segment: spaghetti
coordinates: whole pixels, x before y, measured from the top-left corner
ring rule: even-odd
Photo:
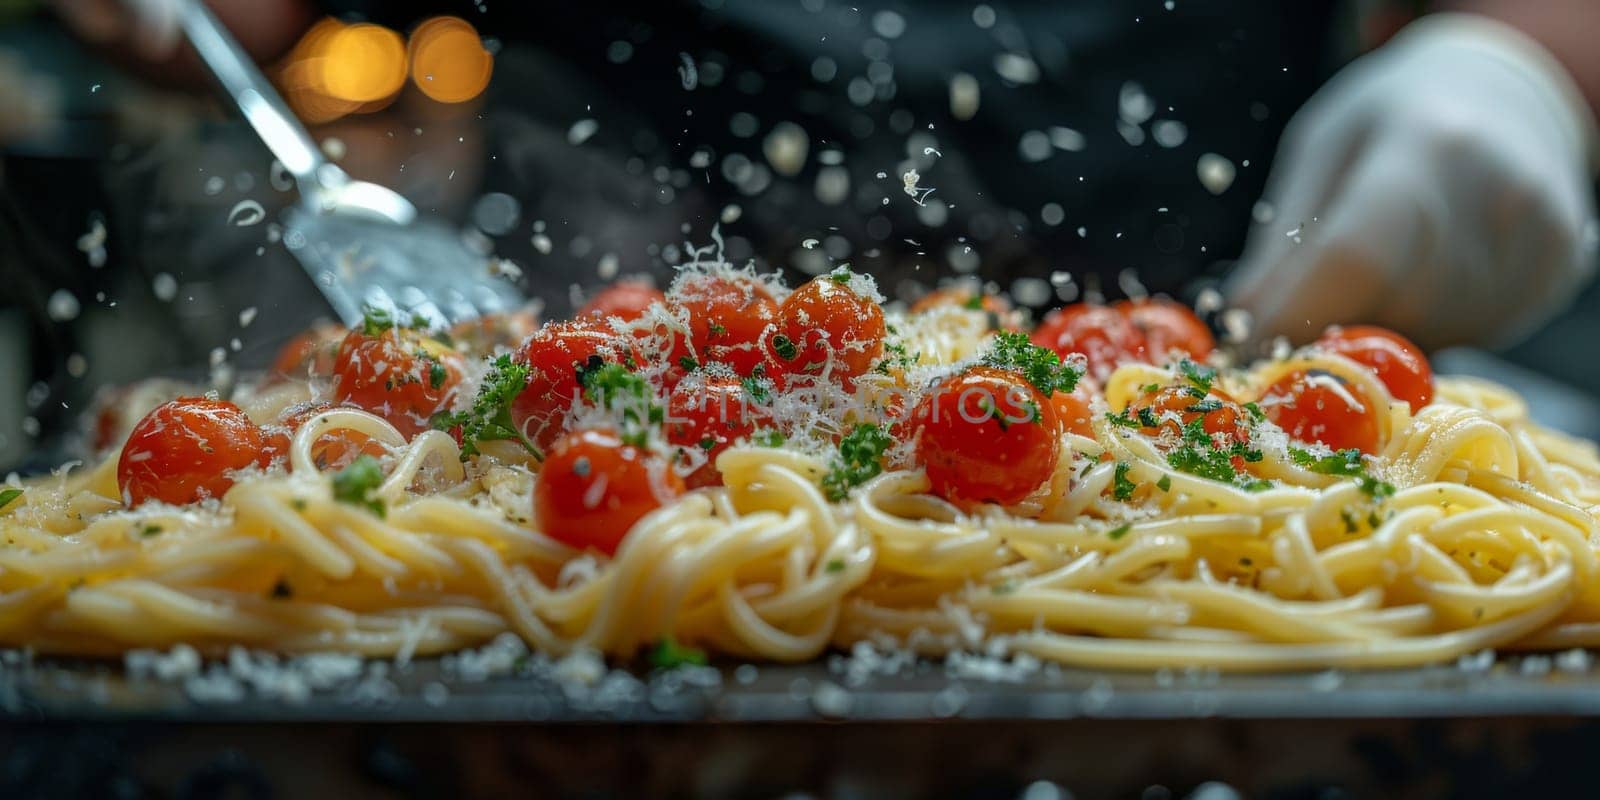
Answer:
[[[1063,430],[1049,479],[1011,505],[965,502],[935,493],[912,444],[887,448],[880,473],[830,500],[832,440],[861,409],[790,412],[783,446],[742,438],[714,456],[717,481],[668,501],[632,525],[611,557],[547,536],[529,502],[541,465],[509,441],[486,441],[464,460],[462,443],[443,429],[407,435],[378,413],[332,405],[304,418],[273,465],[238,470],[225,493],[190,504],[127,502],[114,457],[29,484],[0,511],[0,641],[49,653],[106,654],[186,643],[213,653],[238,644],[282,652],[336,651],[378,656],[439,653],[477,645],[507,631],[552,655],[588,648],[623,658],[665,639],[736,657],[794,662],[864,640],[929,654],[999,648],[1077,666],[1146,669],[1191,665],[1243,670],[1402,666],[1442,661],[1487,648],[1549,648],[1600,645],[1600,553],[1596,547],[1600,465],[1594,446],[1537,426],[1515,393],[1484,381],[1440,378],[1435,400],[1413,411],[1370,368],[1334,352],[1311,349],[1246,368],[1209,372],[1195,409],[1217,396],[1257,398],[1291,372],[1330,376],[1374,406],[1378,446],[1369,458],[1344,460],[1267,422],[1255,424],[1241,480],[1225,481],[1177,468],[1170,434],[1126,421],[1153,387],[1185,386],[1194,364],[1127,363],[1108,373],[1085,430]],[[905,368],[860,375],[848,396],[864,396],[873,383],[920,388],[983,357],[994,344],[992,312],[954,305],[887,319]],[[383,477],[351,504],[319,445],[338,435],[376,445]],[[281,382],[241,394],[243,412],[263,425],[327,391],[314,380]],[[454,408],[471,402],[470,373]]]

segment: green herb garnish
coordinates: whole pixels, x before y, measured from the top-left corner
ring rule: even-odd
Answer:
[[[1163,475],[1156,483],[1156,487],[1163,492],[1169,492],[1171,488],[1172,482],[1170,475]]]
[[[970,310],[979,311],[983,310],[983,304],[984,298],[982,294],[978,293],[974,293],[967,298],[963,304],[966,309]]]
[[[1107,534],[1108,538],[1114,541],[1119,540],[1131,531],[1132,523],[1125,523],[1108,531]]]
[[[341,502],[366,508],[380,518],[386,516],[386,508],[382,499],[371,495],[384,482],[384,475],[379,462],[372,455],[363,454],[332,476],[332,486],[334,499]]]
[[[699,363],[691,356],[685,355],[678,358],[678,363],[681,368],[687,371],[693,371],[699,368]]]
[[[139,528],[138,533],[141,537],[149,537],[157,535],[163,532],[163,528],[159,525],[153,524],[145,524]]]
[[[994,343],[981,359],[985,365],[1015,371],[1047,397],[1058,391],[1069,393],[1075,389],[1082,371],[1074,365],[1062,361],[1058,354],[1047,348],[1032,344],[1026,334],[1007,332],[997,333]]]
[[[0,510],[2,510],[24,494],[24,489],[12,487],[0,490]]]
[[[1131,469],[1131,465],[1125,462],[1118,462],[1115,469],[1113,484],[1113,500],[1124,501],[1131,499],[1137,488],[1137,484],[1127,478],[1127,474]]]
[[[448,371],[439,361],[430,359],[432,362],[429,369],[430,382],[431,388],[438,389],[443,386],[448,377]]]
[[[759,446],[776,448],[782,446],[786,440],[785,435],[780,431],[773,429],[764,429],[753,432],[749,437],[749,441]]]
[[[774,353],[779,357],[787,361],[793,361],[798,355],[798,350],[793,341],[783,334],[775,334],[772,338],[772,345]]]
[[[471,408],[459,413],[443,413],[434,418],[433,425],[436,429],[447,430],[460,426],[461,454],[462,461],[479,453],[479,444],[484,441],[509,440],[518,442],[537,460],[542,460],[544,454],[519,428],[512,420],[511,407],[515,398],[528,384],[529,368],[525,365],[514,362],[509,355],[502,355],[495,359],[484,376]]]
[[[833,559],[828,562],[827,563],[825,568],[827,573],[834,573],[841,572],[845,569],[846,563],[841,559]]]
[[[1210,393],[1217,374],[1215,370],[1186,358],[1178,364],[1180,373],[1190,385],[1188,389],[1191,395],[1199,399],[1203,399]]]
[[[665,636],[648,652],[647,659],[650,665],[655,668],[669,670],[688,665],[703,666],[708,664],[707,654],[702,649],[680,645],[670,636]]]
[[[1360,451],[1353,448],[1334,452],[1325,456],[1318,456],[1304,449],[1290,447],[1289,452],[1291,460],[1297,465],[1316,473],[1357,479],[1361,491],[1371,497],[1381,499],[1391,496],[1397,491],[1394,485],[1371,476],[1367,470]]]
[[[859,486],[882,472],[884,453],[892,443],[892,438],[876,424],[859,424],[842,438],[838,446],[838,456],[822,479],[822,486],[828,499],[835,502],[844,500],[851,489]]]

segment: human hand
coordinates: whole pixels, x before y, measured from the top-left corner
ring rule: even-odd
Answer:
[[[1538,44],[1510,27],[1473,15],[1439,14],[1414,23],[1391,43],[1347,67],[1296,114],[1284,135],[1265,195],[1272,219],[1258,219],[1227,292],[1231,302],[1254,314],[1253,337],[1314,338],[1328,323],[1373,322],[1402,331],[1429,348],[1464,342],[1504,342],[1529,333],[1556,313],[1594,271],[1597,231],[1589,158],[1597,145],[1593,114],[1563,69]]]

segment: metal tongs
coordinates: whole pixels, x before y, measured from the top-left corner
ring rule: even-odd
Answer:
[[[509,281],[490,272],[490,259],[467,248],[456,230],[440,221],[421,217],[411,202],[387,187],[353,178],[327,158],[254,63],[201,0],[181,0],[181,27],[189,41],[261,140],[295,180],[302,202],[284,213],[284,242],[346,325],[358,324],[364,304],[420,315],[436,326],[520,308],[526,300]]]

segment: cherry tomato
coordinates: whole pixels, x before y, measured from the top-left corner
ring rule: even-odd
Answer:
[[[457,323],[449,329],[450,340],[460,350],[471,355],[482,356],[492,354],[499,348],[515,348],[539,327],[538,313],[529,308],[523,308],[515,311],[489,314]]]
[[[1081,354],[1088,360],[1089,374],[1103,382],[1121,363],[1144,361],[1146,344],[1143,334],[1127,317],[1106,306],[1078,303],[1050,312],[1031,335],[1032,343],[1051,349],[1064,359],[1074,353]]]
[[[1135,300],[1121,300],[1112,306],[1133,324],[1144,337],[1146,354],[1160,364],[1166,362],[1174,349],[1190,357],[1199,360],[1206,358],[1215,349],[1215,340],[1209,328],[1185,305],[1165,298],[1154,297]]]
[[[1213,389],[1202,398],[1196,397],[1194,388],[1186,385],[1174,385],[1146,391],[1129,406],[1128,415],[1144,424],[1153,418],[1155,425],[1143,424],[1142,431],[1149,436],[1183,437],[1184,427],[1198,418],[1203,418],[1202,428],[1211,436],[1214,448],[1228,448],[1235,444],[1248,444],[1251,439],[1247,416],[1242,406],[1224,393]],[[1235,469],[1244,469],[1244,461],[1236,456],[1233,460]]]
[[[642,363],[642,358],[629,340],[613,331],[603,320],[590,318],[544,325],[520,347],[513,357],[517,362],[528,365],[530,373],[527,385],[512,402],[511,420],[539,449],[546,449],[561,433],[561,423],[575,402],[582,399],[583,390],[579,378],[579,370],[597,359],[602,363],[617,363],[632,366]]]
[[[261,430],[233,403],[198,397],[181,397],[157,407],[136,424],[120,455],[117,480],[125,502],[130,508],[151,500],[180,505],[222,495],[234,484],[229,472],[253,466],[266,466],[270,457],[264,447]]]
[[[1054,407],[1039,391],[1012,372],[986,367],[976,367],[943,380],[915,406],[912,416],[918,462],[924,466],[934,493],[955,502],[992,502],[1008,505],[1021,501],[1050,478],[1060,456],[1060,426]]]
[[[332,374],[340,343],[346,337],[346,328],[331,324],[319,324],[295,336],[281,348],[273,363],[269,376],[273,380],[290,379],[304,379],[314,376],[326,376]]]
[[[365,434],[353,430],[340,428],[330,431],[313,442],[311,449],[313,461],[319,470],[337,469],[346,466],[361,454],[382,457],[385,453],[385,447]],[[337,409],[336,405],[326,402],[310,401],[292,406],[284,411],[278,424],[263,427],[264,445],[270,458],[287,462],[292,437],[308,420],[324,412]]]
[[[1323,444],[1336,450],[1354,448],[1369,454],[1376,452],[1379,436],[1378,410],[1357,390],[1330,373],[1297,371],[1283,376],[1267,388],[1258,402],[1267,417],[1297,441]]]
[[[815,278],[794,291],[779,307],[776,324],[767,337],[766,346],[783,372],[793,375],[820,375],[831,365],[831,375],[847,386],[852,385],[854,377],[864,374],[883,353],[886,325],[882,309],[872,298],[861,295],[851,287],[849,279],[841,282],[842,272]]]
[[[720,474],[714,464],[716,457],[737,441],[753,434],[757,428],[762,407],[751,397],[740,379],[730,376],[705,375],[683,381],[673,391],[668,400],[665,431],[667,440],[678,447],[704,454],[709,460],[686,478],[688,485],[694,488],[720,483]]]
[[[592,317],[606,318],[618,317],[625,321],[632,321],[642,317],[652,304],[666,301],[664,293],[643,280],[621,280],[606,287],[589,299],[575,316],[579,318]]]
[[[536,477],[533,489],[534,512],[541,530],[548,536],[576,548],[591,549],[613,556],[624,537],[642,517],[686,491],[684,485],[661,456],[623,442],[614,432],[603,430],[582,430],[568,434],[554,443]]]
[[[1376,326],[1336,326],[1328,329],[1316,343],[1325,350],[1347,357],[1372,369],[1396,399],[1408,402],[1414,412],[1431,402],[1434,392],[1432,370],[1427,358],[1421,349],[1407,339],[1392,331]]]
[[[418,331],[395,327],[370,335],[359,329],[351,331],[342,342],[334,368],[334,397],[338,402],[354,405],[383,418],[408,438],[429,428],[434,415],[449,408],[462,376],[465,361],[460,354]]]
[[[777,317],[778,305],[768,290],[756,280],[744,276],[689,273],[675,283],[668,298],[669,307],[685,313],[689,324],[689,342],[677,341],[670,357],[675,366],[685,355],[701,362],[725,363],[741,376],[748,376],[763,359],[760,342],[763,332]]]
[[[1052,393],[1049,400],[1064,431],[1090,438],[1094,437],[1092,422],[1094,416],[1091,405],[1094,390],[1089,377],[1081,378],[1077,387],[1071,393],[1058,391]]]

